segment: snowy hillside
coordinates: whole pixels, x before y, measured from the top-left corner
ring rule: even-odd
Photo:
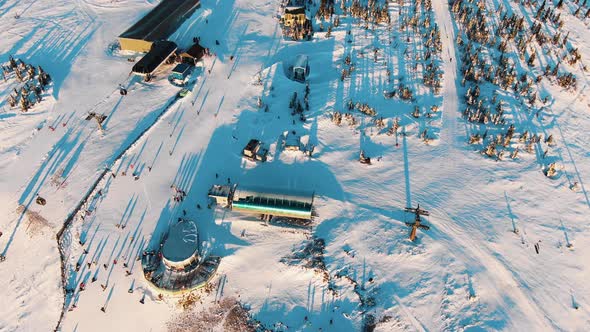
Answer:
[[[499,331],[587,331],[590,323],[590,222],[587,217],[590,206],[586,179],[590,174],[590,109],[588,56],[590,52],[590,4],[582,0],[455,0],[312,0],[306,10],[314,31],[308,41],[287,39],[277,17],[284,9],[280,0],[202,0],[200,8],[169,38],[186,50],[197,36],[212,54],[202,59],[203,72],[191,75],[197,81],[184,98],[177,97],[181,89],[167,81],[174,65],[163,64],[149,83],[130,71],[141,55],[117,50],[116,37],[157,5],[155,0],[0,0],[0,64],[9,69],[11,56],[29,65],[34,82],[43,81],[38,66],[52,78],[23,113],[19,100],[11,105],[10,95],[21,95],[23,84],[12,70],[0,78],[0,295],[0,331],[267,331]],[[208,285],[181,295],[159,291],[145,279],[140,257],[156,247],[179,218],[193,220],[198,227],[200,255],[222,258]],[[210,204],[207,194],[213,184],[229,184],[314,192],[315,218],[310,226],[275,223]],[[242,159],[242,150],[251,139],[261,140],[269,151],[266,163]],[[305,84],[291,79],[292,65],[299,54],[308,55],[310,73]],[[409,237],[414,215],[404,209],[417,206],[430,212],[413,242]],[[286,137],[300,137],[304,151],[286,151]],[[106,116],[101,129],[90,113]],[[361,152],[371,164],[358,162]]]

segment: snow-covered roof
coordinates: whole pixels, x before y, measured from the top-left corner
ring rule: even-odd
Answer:
[[[304,13],[305,9],[305,0],[289,0],[285,6],[285,9],[290,11],[298,9],[301,9]]]
[[[166,261],[174,263],[179,263],[190,259],[198,254],[198,232],[196,224],[192,221],[184,220],[171,227],[169,231],[168,236],[164,243],[162,250],[162,255]]]
[[[225,185],[213,185],[209,190],[208,194],[209,196],[224,197],[228,197],[230,194],[232,189],[231,186]]]
[[[173,42],[169,41],[158,41],[153,44],[150,51],[145,55],[133,66],[132,71],[138,74],[148,74],[153,72],[177,49],[177,45]]]
[[[285,139],[285,147],[292,147],[297,146],[297,148],[300,144],[300,136],[291,132],[288,132]]]

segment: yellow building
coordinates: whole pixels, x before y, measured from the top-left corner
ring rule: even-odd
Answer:
[[[305,8],[302,7],[298,8],[294,8],[292,9],[286,8],[282,18],[283,24],[286,27],[302,26],[306,23],[307,19],[305,12]]]

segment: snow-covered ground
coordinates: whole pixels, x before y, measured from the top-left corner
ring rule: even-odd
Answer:
[[[557,139],[552,151],[561,168],[556,179],[545,178],[535,154],[522,153],[516,161],[497,162],[484,157],[466,143],[472,131],[462,116],[464,88],[461,84],[457,25],[446,0],[432,0],[432,16],[441,31],[442,51],[434,56],[443,73],[442,92],[435,96],[411,69],[425,47],[412,30],[398,31],[412,0],[388,2],[392,30],[384,23],[367,30],[354,18],[340,15],[341,24],[330,33],[316,32],[311,42],[284,41],[276,16],[279,0],[202,0],[202,7],[170,38],[186,48],[195,36],[216,55],[204,59],[205,70],[188,96],[175,100],[178,89],[165,80],[171,66],[164,66],[150,84],[129,76],[132,63],[109,48],[118,34],[156,5],[156,1],[125,0],[30,1],[0,0],[0,63],[12,55],[44,68],[53,78],[51,94],[26,114],[4,102],[11,90],[9,83],[0,83],[0,250],[7,259],[0,264],[0,294],[5,303],[0,309],[0,331],[33,331],[55,329],[65,304],[56,234],[86,196],[90,196],[62,240],[68,274],[66,287],[76,290],[68,300],[61,326],[62,331],[162,331],[182,311],[173,295],[161,300],[144,279],[136,257],[181,216],[197,222],[203,253],[222,257],[210,291],[197,291],[201,299],[193,310],[208,308],[223,297],[237,298],[264,327],[280,331],[359,331],[373,315],[377,331],[418,330],[554,330],[585,331],[590,324],[590,263],[590,224],[586,217],[590,203],[584,182],[590,171],[588,73],[581,68],[571,68],[579,79],[576,91],[566,91],[548,82],[542,83],[543,92],[552,96],[551,108],[540,123]],[[315,190],[318,216],[311,229],[279,226],[217,208],[207,209],[207,191],[212,184],[228,182],[297,190]],[[310,55],[309,104],[305,123],[292,116],[289,101],[296,91],[302,101],[306,85],[289,80],[284,72],[298,53]],[[389,123],[400,118],[399,142],[376,127],[371,118],[354,110],[357,125],[336,124],[330,119],[334,112],[346,113],[348,100],[370,105]],[[581,50],[583,64],[590,47],[588,22],[572,16],[576,6],[568,0],[562,12],[570,43]],[[323,239],[325,271],[305,268],[295,257],[312,239]],[[431,228],[410,243],[405,223],[412,220],[403,208],[418,203],[432,214],[424,220]],[[312,158],[281,150],[282,134],[293,130],[316,148]],[[257,164],[241,159],[241,150],[252,137],[261,140],[270,148],[269,162]],[[403,78],[415,91],[415,102],[382,96]],[[489,9],[501,5],[533,20],[530,8],[508,0],[485,0]],[[103,133],[85,116],[90,111],[108,115]],[[416,104],[424,114],[435,104],[440,110],[431,118],[410,116]],[[341,71],[349,54],[356,69],[342,81]],[[188,193],[182,203],[172,200],[172,183]],[[361,148],[373,161],[372,165],[361,165],[357,160]],[[433,140],[426,145],[419,135],[427,128]],[[127,85],[129,95],[120,97],[117,84]],[[35,203],[37,193],[48,200],[44,207]],[[581,185],[578,191],[569,190],[574,181]],[[340,1],[336,0],[335,14],[341,14]],[[84,292],[77,289],[81,282],[88,283]],[[394,84],[386,78],[390,67]]]

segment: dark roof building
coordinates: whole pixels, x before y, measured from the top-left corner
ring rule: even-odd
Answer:
[[[134,65],[132,69],[133,73],[143,75],[151,74],[164,62],[176,51],[177,47],[175,43],[170,41],[158,41],[153,44],[149,52],[144,56]]]
[[[191,16],[200,5],[200,0],[163,0],[146,15],[119,36],[120,45],[122,50],[127,50],[139,52],[148,52],[151,48],[153,42],[166,39],[179,28],[186,19]]]
[[[179,55],[181,56],[182,62],[193,64],[193,65],[202,58],[205,54],[205,48],[198,43],[193,44],[189,49]]]

